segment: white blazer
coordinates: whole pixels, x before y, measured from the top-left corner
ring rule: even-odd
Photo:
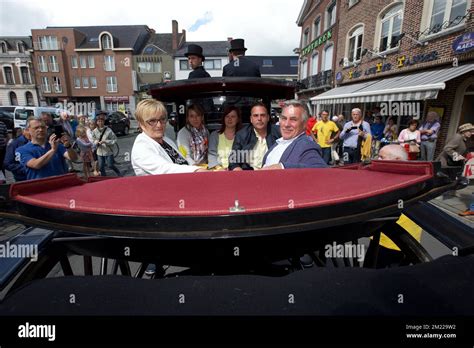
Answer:
[[[196,171],[200,167],[187,165],[179,165],[174,163],[166,152],[158,142],[154,140],[144,133],[140,133],[136,138],[132,149],[131,158],[132,166],[137,176],[161,174],[182,173],[188,173]],[[164,137],[164,141],[174,148],[177,153],[180,154],[171,138]]]

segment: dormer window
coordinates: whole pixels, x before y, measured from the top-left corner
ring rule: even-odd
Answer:
[[[108,34],[103,34],[101,38],[102,49],[112,49],[112,39],[110,35]]]
[[[17,45],[18,49],[18,52],[21,53],[25,53],[25,46],[23,42],[19,42]]]
[[[1,42],[0,45],[1,54],[2,53],[7,53],[7,46],[5,42]]]

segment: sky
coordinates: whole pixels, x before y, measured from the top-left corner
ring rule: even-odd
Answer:
[[[293,55],[293,49],[299,46],[301,28],[297,26],[296,21],[304,0],[165,0],[142,0],[138,1],[120,0],[82,0],[78,1],[62,0],[0,0],[0,36],[31,36],[31,29],[41,29],[47,26],[82,26],[105,25],[147,25],[158,33],[171,33],[171,20],[176,19],[179,24],[179,30],[185,29],[187,41],[218,41],[225,40],[229,37],[245,39],[248,55]]]

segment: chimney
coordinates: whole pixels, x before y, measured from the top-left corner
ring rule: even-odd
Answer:
[[[174,51],[177,50],[178,46],[178,23],[176,20],[172,20],[172,48]]]
[[[182,36],[180,42],[180,44],[184,44],[186,41],[186,31],[184,28],[182,31]]]

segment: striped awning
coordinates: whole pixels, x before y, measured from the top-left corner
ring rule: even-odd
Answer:
[[[380,102],[395,101],[414,101],[430,99],[436,99],[439,91],[445,89],[445,82],[455,78],[466,73],[474,71],[474,64],[468,64],[464,65],[403,75],[398,75],[394,77],[369,81],[335,88],[311,98],[312,104],[333,104],[356,103]]]

